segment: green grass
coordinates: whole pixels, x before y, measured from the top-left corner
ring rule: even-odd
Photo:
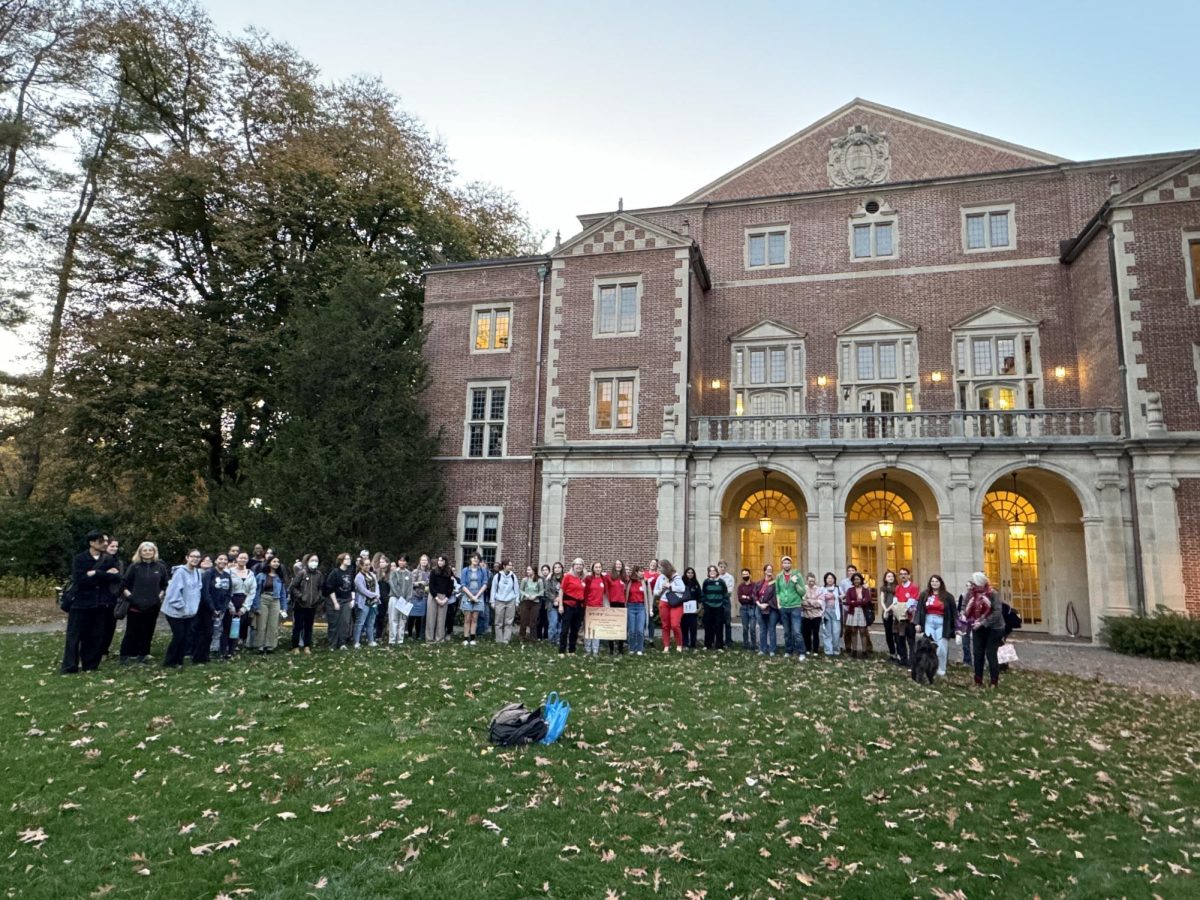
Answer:
[[[1200,705],[1059,677],[1014,671],[997,691],[976,691],[961,666],[934,688],[918,687],[885,662],[767,660],[741,652],[562,661],[544,648],[448,646],[244,659],[176,672],[108,666],[97,674],[57,676],[59,636],[0,637],[3,774],[0,786],[0,883],[10,897],[446,897],[450,898],[759,897],[1112,897],[1196,897],[1200,846]],[[573,707],[569,729],[560,744],[500,751],[488,746],[485,729],[493,710],[515,697],[535,706],[548,689],[558,689]]]

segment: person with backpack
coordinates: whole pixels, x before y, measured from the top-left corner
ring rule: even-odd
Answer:
[[[95,529],[85,536],[89,548],[73,558],[71,579],[63,593],[61,605],[68,615],[63,659],[61,665],[61,674],[73,674],[79,671],[92,671],[98,669],[103,653],[104,629],[104,617],[112,613],[107,608],[112,598],[111,585],[120,581],[119,562],[107,554],[108,536]]]
[[[145,540],[139,545],[132,563],[125,571],[121,584],[121,605],[125,607],[125,631],[120,644],[119,657],[121,665],[147,662],[150,654],[153,635],[170,577],[167,567],[160,561],[156,544]]]
[[[325,581],[324,588],[327,606],[329,646],[331,650],[349,650],[353,624],[353,612],[354,574],[351,570],[352,558],[348,552],[341,552],[336,559],[336,565],[330,572]]]
[[[165,668],[182,668],[186,654],[192,649],[192,627],[199,608],[202,588],[199,566],[203,554],[197,549],[192,549],[187,554],[185,564],[174,568],[166,590],[163,606],[163,612],[173,633],[162,664]]]
[[[291,653],[296,654],[302,653],[311,654],[313,630],[317,609],[323,602],[324,573],[320,569],[320,563],[318,554],[306,554],[301,563],[301,567],[289,586],[292,616]]]
[[[494,616],[495,641],[499,644],[508,644],[512,638],[517,603],[521,596],[519,582],[513,568],[511,560],[505,559],[500,563],[499,570],[492,578],[490,590],[490,601]]]

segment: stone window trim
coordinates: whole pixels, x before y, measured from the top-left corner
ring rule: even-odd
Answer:
[[[850,263],[864,263],[882,260],[893,260],[899,258],[899,239],[898,214],[886,200],[874,197],[865,199],[849,217],[847,234]],[[869,227],[870,240],[868,255],[856,255],[855,244],[856,227]],[[890,226],[891,244],[891,253],[878,253],[878,229],[881,225]],[[868,206],[876,207],[876,212],[868,212]]]
[[[731,411],[732,415],[755,415],[755,398],[760,397],[773,405],[776,399],[784,398],[784,409],[782,413],[767,411],[764,415],[794,415],[806,412],[807,360],[804,337],[774,336],[770,337],[755,337],[734,341],[731,346],[730,370],[731,376],[729,380]],[[763,378],[756,380],[753,373],[752,354],[763,354]],[[782,377],[777,377],[776,363],[780,353],[784,359]]]
[[[747,225],[744,229],[744,269],[758,271],[768,269],[782,269],[790,266],[790,245],[791,241],[790,224],[786,223],[774,223],[759,225]],[[762,236],[765,242],[764,251],[764,262],[756,264],[751,261],[751,238]],[[783,238],[783,261],[772,262],[770,251],[771,236],[781,234]]]
[[[600,276],[595,277],[593,283],[593,338],[602,339],[640,337],[641,312],[644,286],[643,277],[640,273],[631,273]],[[615,330],[611,332],[601,330],[601,298],[603,288],[616,288],[616,319]],[[634,325],[632,330],[622,330],[620,312],[621,286],[635,286],[635,302]]]
[[[511,391],[510,381],[506,379],[472,380],[466,386],[465,398],[462,458],[476,460],[502,459],[507,457],[508,415],[510,409]],[[483,418],[475,418],[472,407],[474,394],[478,390],[484,391],[484,411]],[[482,447],[480,454],[472,455],[471,448],[473,425],[482,427]],[[503,389],[503,416],[493,417],[493,400],[496,389]],[[500,430],[497,452],[492,452],[492,433],[497,426]]]
[[[589,375],[589,404],[588,413],[589,433],[596,435],[619,435],[636,434],[638,430],[640,375],[638,369],[592,370]],[[618,423],[617,399],[620,382],[632,380],[631,427],[621,427]],[[599,427],[597,421],[599,384],[604,381],[612,385],[612,400],[611,423],[609,427]]]
[[[512,302],[473,303],[471,311],[470,353],[475,354],[511,353],[512,339],[513,313],[514,306]],[[494,346],[496,339],[496,325],[500,314],[507,314],[506,344],[502,347]],[[489,323],[489,346],[485,348],[478,348],[479,322],[485,316]]]
[[[964,205],[960,210],[960,235],[962,251],[967,254],[989,253],[1015,250],[1017,246],[1017,236],[1014,203],[990,203],[975,205]],[[1001,245],[992,245],[991,234],[990,215],[1001,213],[1007,213],[1008,243]],[[968,236],[968,218],[982,215],[984,223],[984,247],[970,247]]]
[[[857,413],[862,411],[860,394],[874,396],[880,391],[889,391],[894,394],[895,405],[892,411],[897,413],[916,412],[920,410],[920,376],[917,332],[911,331],[872,334],[852,333],[838,338],[839,389],[838,394],[839,410],[844,413]],[[869,350],[872,373],[868,378],[860,375],[860,352]],[[894,371],[885,375],[883,370],[885,361],[894,366]]]
[[[1192,305],[1200,305],[1200,229],[1189,229],[1182,232],[1182,250],[1184,257],[1186,277],[1186,286],[1188,302]]]
[[[1040,357],[1040,330],[1035,326],[1004,328],[960,328],[952,330],[951,355],[955,388],[955,403],[958,410],[978,411],[980,390],[1010,388],[1015,392],[1015,410],[1042,408],[1044,380]],[[1011,368],[1006,367],[1001,352],[1004,342],[1010,341],[1014,352]],[[986,365],[980,365],[982,344],[988,344]]]
[[[456,542],[459,548],[458,566],[463,567],[469,564],[469,556],[478,552],[483,559],[489,562],[495,562],[501,559],[502,542],[503,508],[498,506],[460,506],[456,518]],[[494,532],[489,526],[494,523]]]

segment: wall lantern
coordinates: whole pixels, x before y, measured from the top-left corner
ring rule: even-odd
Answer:
[[[940,383],[942,379],[942,373],[940,370],[936,370],[931,373],[931,381],[935,383]]]
[[[1062,381],[1066,376],[1066,368],[1061,365],[1057,365],[1054,370],[1054,374],[1056,379]]]
[[[1014,521],[1009,524],[1009,534],[1011,539],[1020,541],[1024,539],[1027,531],[1026,524],[1021,518],[1018,510],[1015,514]],[[1017,475],[1015,471],[1013,474],[1013,489],[1014,499],[1017,494]]]
[[[768,470],[764,467],[762,471],[764,483],[762,505],[762,515],[759,519],[759,524],[760,532],[765,535],[771,533],[773,524],[769,514],[767,491],[767,480]]]
[[[879,520],[877,528],[880,536],[884,538],[891,538],[894,533],[894,523],[889,514],[885,514],[885,516]],[[887,507],[886,513],[890,514],[890,509],[891,503],[887,493],[886,481],[887,475],[885,470],[882,476],[883,482],[883,499]]]
[[[718,390],[722,387],[722,382],[720,378],[713,378],[710,383],[711,388],[714,390]]]
[[[827,376],[823,375],[818,375],[816,381],[818,386],[824,388],[828,384],[828,380]]]

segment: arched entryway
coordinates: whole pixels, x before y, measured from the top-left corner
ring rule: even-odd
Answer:
[[[1086,552],[1082,507],[1073,487],[1060,474],[1029,466],[994,479],[983,494],[981,506],[984,545],[981,554],[983,570],[1004,599],[1022,615],[1025,630],[1066,633],[1078,626],[1080,633],[1090,634],[1090,609]]]
[[[778,571],[781,557],[791,556],[799,568],[803,564],[802,559],[807,543],[807,509],[803,494],[789,478],[781,473],[768,470],[765,477],[761,471],[742,476],[727,492],[722,515],[722,548],[736,548],[736,560],[728,560],[732,569],[748,568],[756,577],[760,576],[764,565],[770,562]]]
[[[846,506],[846,561],[862,572],[869,585],[875,585],[887,569],[908,568],[918,582],[938,570],[940,556],[937,502],[927,485],[911,473],[890,469],[876,472],[862,479],[849,494]]]

